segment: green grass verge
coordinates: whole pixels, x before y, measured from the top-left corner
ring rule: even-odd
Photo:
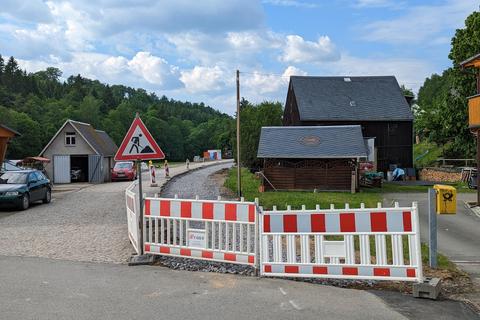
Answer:
[[[314,209],[318,203],[322,208],[327,208],[332,204],[339,208],[344,208],[345,203],[349,203],[351,208],[359,207],[362,202],[368,207],[376,207],[377,202],[381,202],[381,196],[377,193],[368,193],[362,192],[354,194],[347,192],[321,192],[317,193],[297,191],[272,191],[260,193],[258,189],[260,185],[260,179],[258,179],[246,169],[242,169],[242,192],[246,200],[252,201],[256,198],[260,200],[260,205],[267,209],[271,209],[274,205],[279,209],[286,209],[287,205],[291,205],[293,209],[300,209],[303,204],[308,209]],[[228,176],[225,182],[225,186],[236,194],[237,190],[237,185],[236,168],[232,168],[229,172]]]

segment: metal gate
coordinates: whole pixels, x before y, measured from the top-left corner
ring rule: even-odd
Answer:
[[[89,174],[88,181],[94,183],[99,183],[103,182],[103,169],[102,156],[100,155],[89,155],[88,158],[88,172]]]
[[[70,183],[71,181],[70,170],[70,156],[68,155],[54,155],[53,159],[54,177],[54,183]]]

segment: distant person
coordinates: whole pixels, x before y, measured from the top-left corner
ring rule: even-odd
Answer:
[[[393,177],[393,181],[403,181],[405,177],[405,171],[402,169],[398,167],[393,171],[392,179]]]
[[[165,173],[165,177],[168,178],[169,178],[169,169],[168,162],[169,161],[165,160],[164,167]]]
[[[189,170],[189,168],[190,162],[188,158],[186,160],[186,169]]]

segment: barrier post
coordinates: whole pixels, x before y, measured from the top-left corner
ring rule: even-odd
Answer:
[[[429,265],[432,269],[437,267],[437,227],[436,204],[436,191],[430,187],[428,190],[428,202],[429,224]]]
[[[255,266],[254,264],[255,271],[255,275],[259,277],[260,265],[260,234],[259,229],[260,219],[260,215],[261,207],[259,207],[259,199],[255,197],[255,233],[254,237],[255,255]]]
[[[138,182],[139,208],[139,237],[140,241],[139,246],[139,255],[143,255],[144,251],[144,243],[143,238],[144,240],[143,234],[144,230],[143,229],[144,222],[143,211],[143,199],[142,182],[141,161],[137,159],[137,171],[139,183]]]

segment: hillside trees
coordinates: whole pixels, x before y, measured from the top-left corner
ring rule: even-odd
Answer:
[[[11,56],[7,61],[0,55],[0,122],[20,132],[23,136],[14,138],[7,149],[7,158],[17,159],[38,154],[67,118],[92,124],[95,128],[105,130],[118,145],[127,131],[136,112],[140,112],[142,118],[169,159],[183,161],[196,155],[200,155],[205,149],[232,149],[232,138],[234,127],[234,121],[231,117],[203,104],[177,101],[164,96],[160,97],[143,89],[137,89],[121,85],[109,85],[77,75],[68,77],[65,82],[61,81],[62,71],[52,67],[33,73],[28,73],[20,69],[16,60]]]
[[[468,128],[467,97],[476,93],[475,86],[475,75],[462,71],[459,65],[462,61],[480,52],[480,12],[474,12],[465,20],[465,28],[456,30],[455,35],[452,39],[452,45],[449,57],[454,65],[439,75],[435,74],[426,79],[418,94],[418,102],[419,108],[416,112],[416,121],[415,125],[416,133],[422,138],[440,145],[446,145],[444,156],[462,158],[475,156],[475,145],[474,140]]]

